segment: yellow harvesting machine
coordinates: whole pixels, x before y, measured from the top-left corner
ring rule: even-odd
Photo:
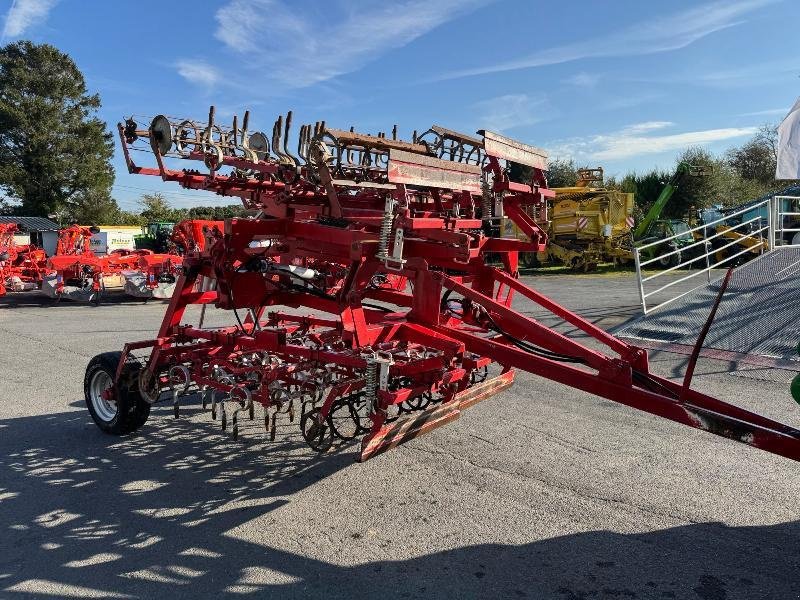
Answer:
[[[531,267],[536,261],[548,260],[560,262],[576,270],[591,271],[601,262],[627,261],[631,257],[634,199],[634,194],[605,189],[596,185],[602,186],[603,174],[602,168],[578,170],[579,179],[575,187],[554,188],[557,196],[552,200],[548,213],[547,230],[549,234],[549,244],[545,253],[523,257],[524,263]]]

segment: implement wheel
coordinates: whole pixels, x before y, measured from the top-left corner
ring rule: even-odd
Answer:
[[[129,361],[123,367],[119,383],[114,387],[115,374],[122,356],[122,352],[107,352],[95,356],[88,364],[84,380],[85,401],[90,414],[95,423],[103,432],[114,435],[123,435],[135,431],[145,423],[150,414],[150,405],[143,400],[138,390],[138,378],[141,365],[135,361]]]

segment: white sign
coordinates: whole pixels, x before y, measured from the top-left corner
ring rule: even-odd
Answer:
[[[127,250],[134,250],[135,246],[133,234],[120,232],[100,232],[91,236],[90,243],[90,248],[95,254],[100,255],[108,254],[116,250],[122,249]]]

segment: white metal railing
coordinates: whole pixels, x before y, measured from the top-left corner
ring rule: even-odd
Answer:
[[[709,284],[713,270],[730,262],[747,253],[761,253],[775,247],[777,240],[775,226],[776,221],[783,224],[783,217],[795,214],[775,209],[783,206],[774,199],[768,199],[726,215],[722,218],[696,227],[664,239],[660,239],[634,248],[634,256],[640,299],[645,314],[658,307],[664,306],[705,285],[701,284],[655,303],[651,300],[648,307],[648,298],[661,294],[673,287],[705,273]],[[655,288],[647,284],[687,266],[687,275],[672,279]],[[668,259],[665,267],[653,273],[645,274],[645,268],[655,264],[665,265],[664,259]],[[695,240],[694,233],[702,231],[699,240],[680,245],[688,237]],[[738,215],[743,217],[738,224],[730,224]],[[711,243],[718,238],[726,240],[722,245]],[[667,248],[666,252],[656,252],[659,246]],[[744,249],[731,253],[729,249],[736,250],[735,245]],[[724,225],[723,229],[716,230],[717,225]],[[711,235],[706,235],[709,229],[715,232]],[[800,230],[781,229],[788,232]],[[723,258],[716,260],[720,253]],[[744,217],[750,213],[756,215]]]
[[[800,197],[794,196],[775,196],[773,200],[773,235],[772,239],[775,246],[779,245],[796,247],[800,245],[800,236],[796,236],[800,231],[800,212],[796,212],[800,209]],[[798,243],[794,243],[796,237]]]

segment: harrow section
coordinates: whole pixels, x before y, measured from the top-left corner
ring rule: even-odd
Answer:
[[[118,128],[129,171],[238,198],[256,215],[203,229],[204,243],[187,249],[175,291],[155,339],[127,344],[121,353],[100,354],[87,367],[85,386],[88,409],[101,430],[121,435],[142,426],[152,404],[168,393],[178,417],[182,395],[199,392],[222,428],[238,438],[243,419],[259,419],[272,439],[278,418],[298,421],[303,438],[314,451],[327,451],[335,442],[361,439],[359,458],[364,460],[457,418],[462,411],[512,385],[516,368],[685,424],[794,459],[800,458],[800,431],[691,390],[691,376],[681,385],[649,373],[647,353],[610,335],[521,283],[517,277],[518,253],[543,251],[547,235],[527,214],[547,211],[546,153],[486,130],[470,136],[435,126],[405,142],[393,133],[372,135],[330,128],[323,122],[301,126],[296,146],[290,146],[292,115],[276,120],[271,136],[249,130],[249,115],[227,127],[215,123],[213,107],[207,123],[156,116],[146,128],[130,118]],[[606,351],[592,349],[512,309],[514,295],[518,293],[594,338]],[[503,214],[528,236],[526,240],[490,237],[491,221]],[[207,328],[203,322],[208,304],[229,312],[229,326]],[[508,179],[507,160],[533,167],[530,181],[518,182]],[[131,159],[137,149],[153,155],[156,166],[142,168]],[[188,306],[202,306],[198,323],[186,323]],[[185,160],[203,169],[175,167]]]

